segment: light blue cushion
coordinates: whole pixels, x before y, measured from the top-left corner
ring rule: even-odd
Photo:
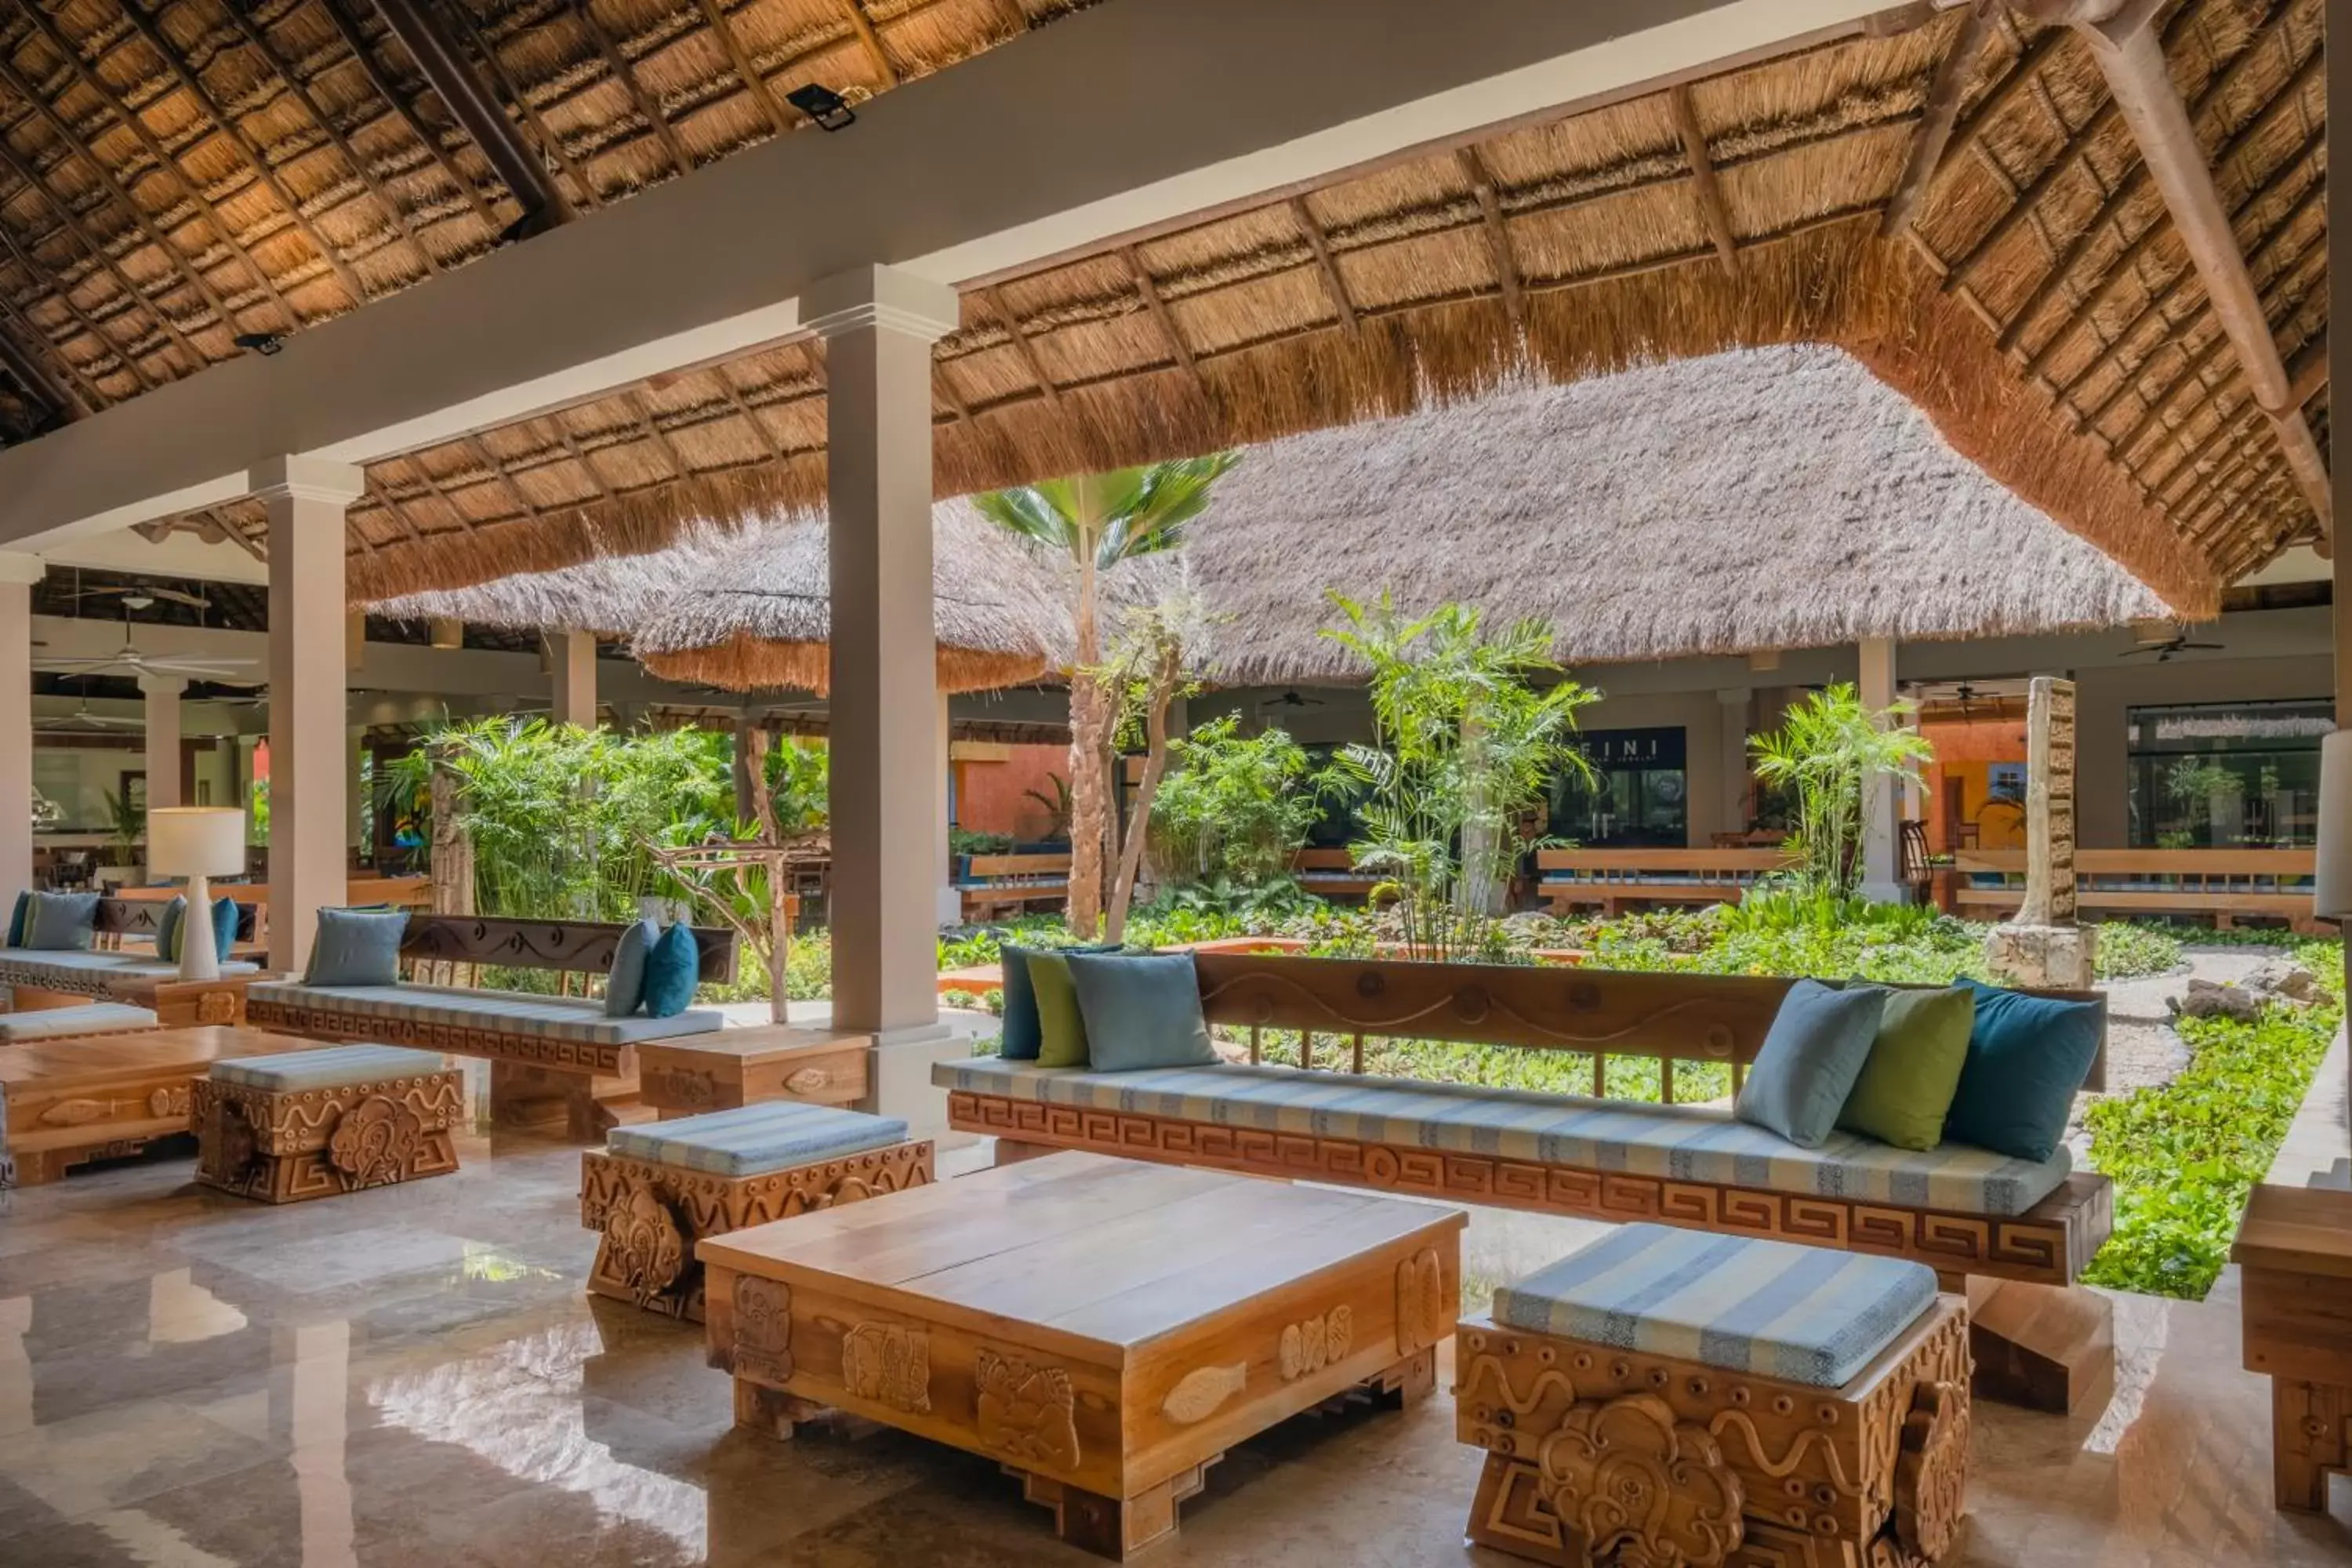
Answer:
[[[188,906],[184,895],[175,895],[165,906],[159,920],[155,940],[155,952],[163,961],[176,963],[180,955],[179,938]]]
[[[624,1017],[637,1012],[643,1001],[646,969],[650,952],[659,939],[658,924],[648,919],[634,922],[619,938],[608,975],[604,1008],[607,1017]]]
[[[712,1032],[724,1026],[724,1015],[713,1009],[697,1009],[665,1018],[607,1018],[600,1000],[468,988],[446,988],[404,984],[386,986],[313,987],[300,983],[266,982],[252,985],[247,995],[252,1002],[314,1011],[349,1020],[381,1020],[493,1031],[516,1037],[614,1046]]]
[[[2103,1008],[2095,1002],[2042,997],[1963,981],[1975,996],[1976,1009],[1958,1086],[1946,1119],[1945,1135],[2025,1159],[2046,1158],[2061,1145],[2074,1095],[2081,1089],[2099,1052],[2104,1023]]]
[[[5,947],[14,948],[22,946],[31,903],[31,894],[28,889],[18,893],[14,903],[6,931]]]
[[[303,982],[320,987],[392,985],[397,983],[399,949],[408,920],[407,911],[325,908],[319,910],[317,932]]]
[[[32,893],[22,945],[28,950],[45,952],[86,951],[91,948],[100,894],[96,892],[63,892],[42,890]]]
[[[158,1027],[158,1016],[151,1009],[121,1004],[100,1002],[81,1005],[40,1009],[20,1013],[0,1014],[0,1043],[13,1044],[89,1036],[150,1030]]]
[[[154,979],[176,977],[177,966],[144,953],[76,950],[41,951],[18,949],[0,952],[0,984],[26,984],[71,990],[79,984],[100,980]],[[223,973],[252,973],[258,967],[248,960],[223,963]]]
[[[1798,980],[1786,994],[1755,1061],[1748,1068],[1733,1112],[1741,1121],[1771,1131],[1802,1148],[1821,1148],[1829,1137],[1875,1041],[1885,1001],[1885,990],[1868,985],[1838,990],[1811,980]]]
[[[699,961],[698,945],[690,929],[681,921],[668,927],[650,950],[646,965],[643,1002],[646,1014],[654,1019],[679,1016],[690,1005],[698,984]]]
[[[607,1151],[616,1155],[732,1177],[751,1176],[903,1142],[908,1131],[905,1121],[790,1100],[773,1100],[681,1119],[614,1129],[607,1136]]]
[[[1070,953],[1066,960],[1087,1037],[1089,1066],[1099,1072],[1208,1065],[1218,1061],[1203,1016],[1193,955],[1189,952],[1129,955]]]
[[[250,1058],[221,1059],[214,1063],[209,1075],[215,1081],[278,1091],[316,1089],[421,1077],[444,1070],[444,1059],[438,1054],[384,1045],[358,1044]]]
[[[931,1078],[937,1087],[1021,1101],[1141,1115],[1223,1127],[1424,1149],[1635,1175],[1976,1215],[2021,1215],[2056,1189],[2073,1167],[2063,1144],[2046,1162],[2029,1162],[1949,1142],[1928,1152],[1904,1151],[1851,1132],[1836,1131],[1820,1150],[1806,1150],[1709,1107],[1601,1100],[1567,1095],[1239,1064],[1110,1073],[976,1058],[935,1064]]]
[[[1923,1263],[1634,1222],[1495,1294],[1493,1314],[1496,1324],[1825,1388],[1843,1387],[1933,1305],[1937,1290],[1935,1272]]]

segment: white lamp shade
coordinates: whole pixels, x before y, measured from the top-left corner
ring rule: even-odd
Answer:
[[[2316,918],[2337,921],[2352,919],[2352,730],[2337,730],[2322,740],[2314,912]]]
[[[246,819],[242,809],[205,807],[152,808],[148,814],[148,853],[151,871],[164,876],[196,877],[229,876],[241,873],[246,868]]]

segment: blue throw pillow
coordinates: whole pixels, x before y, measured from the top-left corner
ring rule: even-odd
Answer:
[[[188,905],[184,895],[175,895],[165,906],[158,922],[155,947],[159,959],[167,963],[177,963],[180,956],[180,938]]]
[[[227,962],[239,932],[240,911],[233,898],[224,896],[215,901],[213,908],[213,923],[216,960]]]
[[[1040,1018],[1027,961],[1032,952],[1042,951],[1076,953],[1116,952],[1121,951],[1119,944],[1088,944],[1049,950],[1024,948],[1007,943],[1001,945],[1002,1026],[999,1055],[1004,1059],[1033,1060],[1038,1058],[1041,1040]]]
[[[10,948],[22,948],[31,901],[31,894],[29,890],[19,892],[15,902],[6,931],[6,946]]]
[[[1116,955],[1073,952],[1066,959],[1087,1037],[1089,1066],[1098,1072],[1214,1065],[1219,1061],[1203,1018],[1193,955],[1190,952],[1164,954]]]
[[[2102,1009],[2097,1003],[2037,996],[1964,981],[1975,996],[1975,1015],[1959,1084],[1945,1122],[1945,1138],[2022,1159],[2043,1162],[2053,1156],[2063,1138],[2074,1096],[2083,1086],[2096,1058],[2102,1037]]]
[[[649,919],[634,922],[619,938],[609,972],[604,1009],[607,1017],[625,1017],[637,1012],[644,1000],[647,961],[661,934],[658,925]]]
[[[303,984],[324,987],[397,985],[398,982],[398,954],[409,916],[405,910],[372,910],[330,907],[319,910],[316,936]]]
[[[646,963],[642,1000],[647,1016],[657,1018],[676,1016],[685,1011],[692,1001],[698,979],[699,947],[689,928],[682,921],[668,927],[651,949]]]
[[[93,942],[96,915],[100,898],[98,892],[35,891],[29,905],[22,946],[30,951],[88,951]]]
[[[1738,1119],[1766,1129],[1803,1148],[1819,1148],[1826,1142],[1868,1058],[1879,1028],[1886,993],[1875,985],[1836,989],[1813,980],[1798,980],[1789,990],[1739,1091],[1733,1112]]]

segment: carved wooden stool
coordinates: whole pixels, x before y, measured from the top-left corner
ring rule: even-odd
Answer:
[[[225,1191],[273,1203],[293,1202],[450,1173],[458,1168],[450,1133],[463,1113],[462,1075],[436,1054],[387,1046],[353,1045],[222,1060],[192,1085],[190,1121],[199,1141],[197,1180]]]
[[[695,1257],[695,1244],[706,1237],[931,1183],[934,1148],[929,1140],[908,1142],[904,1121],[789,1100],[775,1100],[643,1126],[616,1128],[608,1134],[606,1150],[583,1153],[581,1223],[602,1237],[590,1278],[589,1290],[666,1315],[703,1321],[703,1268]]]
[[[1496,1294],[1493,1320],[1462,1324],[1455,1388],[1458,1439],[1488,1452],[1467,1527],[1472,1542],[1560,1568],[1622,1559],[1675,1568],[1920,1568],[1947,1555],[1961,1521],[1969,1448],[1970,1357],[1965,1306],[1937,1294],[1933,1271],[1916,1263],[1635,1223]]]

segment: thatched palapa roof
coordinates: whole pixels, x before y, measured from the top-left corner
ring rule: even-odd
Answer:
[[[2123,561],[2185,615],[2210,613],[2219,589],[2315,529],[2157,186],[2083,39],[2004,5],[1894,10],[1773,58],[1445,145],[965,289],[961,328],[935,349],[936,488],[943,495],[1447,405],[1528,377],[1560,381],[1740,347],[1807,341],[1842,345],[1926,411],[1954,445],[2069,530]],[[350,0],[43,0],[0,11],[0,339],[91,406],[121,400],[228,354],[234,331],[287,331],[479,255],[519,208],[372,12]],[[353,593],[373,598],[660,547],[683,529],[816,507],[824,495],[824,351],[794,341],[373,464],[349,531]],[[510,114],[581,211],[799,123],[780,95],[811,79],[876,91],[992,45],[1065,8],[1035,0],[465,1],[446,6]],[[2326,276],[2323,0],[2172,0],[2155,24],[2302,407],[2326,444]],[[1940,77],[1955,85],[1959,113],[1909,223],[1887,222]],[[257,535],[260,509],[239,502],[186,520],[198,531]]]
[[[740,690],[789,689],[828,691],[830,615],[826,524],[822,518],[766,520],[729,539],[702,531],[661,552],[597,561],[478,586],[377,603],[373,613],[404,620],[450,616],[482,625],[593,631],[631,637],[633,653],[657,676]],[[933,600],[939,680],[950,691],[989,689],[1026,682],[1069,661],[1071,639],[1061,567],[957,501],[934,509]]]
[[[1551,625],[1563,662],[1619,661],[1851,644],[1867,637],[1915,640],[2044,633],[2164,616],[2164,602],[2107,557],[1989,478],[1945,442],[1926,416],[1842,351],[1812,345],[1727,353],[1571,384],[1518,390],[1472,405],[1287,438],[1251,451],[1221,483],[1182,551],[1207,606],[1232,620],[1213,674],[1228,685],[1360,679],[1361,666],[1318,629],[1337,620],[1326,590],[1369,601],[1387,591],[1410,614],[1450,600],[1480,608],[1491,622],[1532,616]]]

